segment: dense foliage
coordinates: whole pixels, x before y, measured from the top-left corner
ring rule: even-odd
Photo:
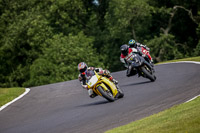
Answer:
[[[123,44],[128,43],[129,39],[134,39],[139,42],[147,45],[151,50],[151,54],[155,62],[157,62],[180,58],[200,55],[200,43],[199,39],[200,35],[200,0],[169,0],[95,0],[89,0],[85,1],[79,0],[47,0],[43,1],[39,0],[0,0],[0,87],[26,86],[33,86],[58,82],[74,79],[78,77],[77,64],[82,61],[86,62],[90,66],[96,66],[109,69],[112,72],[124,69],[119,60],[120,52],[119,48]]]

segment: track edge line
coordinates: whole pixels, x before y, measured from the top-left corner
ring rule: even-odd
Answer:
[[[16,98],[4,105],[0,107],[0,111],[1,111],[7,107],[8,106],[15,102],[23,97],[27,94],[29,93],[30,89],[31,88],[25,88],[25,92]]]
[[[160,64],[157,65],[171,64],[174,63],[189,63],[200,64],[200,62],[192,61],[179,61],[177,62],[172,62]],[[198,95],[186,101],[185,103],[187,103],[195,99],[200,96],[200,95]]]

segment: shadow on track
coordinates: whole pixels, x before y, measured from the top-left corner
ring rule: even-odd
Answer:
[[[92,103],[85,104],[77,106],[78,107],[84,107],[98,105],[111,103],[109,101],[103,100],[104,101],[100,101]]]
[[[146,81],[144,82],[134,83],[123,85],[121,85],[121,87],[130,86],[139,85],[143,84],[152,83],[151,81]]]

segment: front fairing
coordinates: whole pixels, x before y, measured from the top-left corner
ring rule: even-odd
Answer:
[[[95,72],[91,70],[90,71],[86,71],[85,73],[86,81],[87,83],[92,77],[93,76],[95,75]]]
[[[89,70],[86,74],[87,79],[88,77],[87,83],[86,83],[89,89],[91,89],[97,94],[101,96],[102,96],[100,92],[97,89],[98,86],[100,86],[106,91],[110,90],[110,92],[111,90],[114,97],[117,95],[118,91],[114,83],[112,82],[107,78],[101,75],[100,75],[93,71],[89,72]]]
[[[108,79],[109,78],[104,77],[100,78],[102,79],[102,83],[107,87],[105,88],[109,87],[110,88],[112,92],[114,97],[115,97],[118,92],[118,91],[115,84]]]
[[[131,64],[132,66],[132,67],[136,68],[142,66],[144,62],[144,59],[140,56],[137,54],[135,54],[133,59],[132,60]]]
[[[100,86],[106,91],[107,91],[109,87],[111,92],[112,91],[113,96],[115,97],[117,95],[118,91],[114,83],[112,82],[107,78],[102,76],[99,80],[95,87],[93,87],[93,91],[97,94],[101,96],[103,96],[101,94],[97,89],[98,86]]]

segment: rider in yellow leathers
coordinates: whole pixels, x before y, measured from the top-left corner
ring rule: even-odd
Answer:
[[[96,71],[98,74],[106,77],[115,84],[117,85],[118,83],[118,81],[113,78],[108,70],[105,69],[104,71],[102,68],[88,67],[86,63],[84,62],[80,62],[78,65],[78,69],[80,73],[78,77],[79,81],[80,81],[83,88],[88,90],[88,93],[91,98],[94,98],[96,96],[92,89],[88,89],[86,82],[87,82],[87,75],[90,74],[90,71]]]

